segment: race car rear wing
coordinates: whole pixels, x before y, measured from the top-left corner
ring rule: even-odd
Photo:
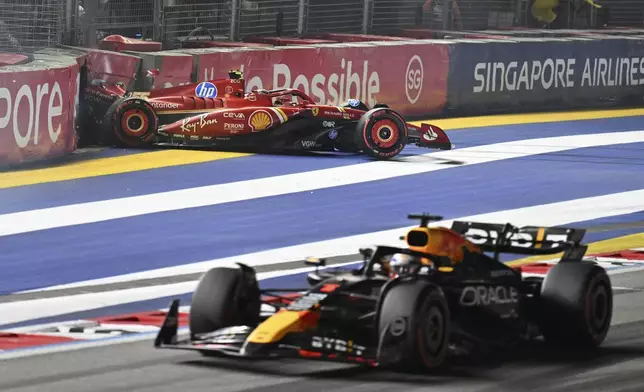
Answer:
[[[454,221],[451,228],[485,251],[495,252],[495,259],[498,259],[499,253],[509,253],[527,255],[547,255],[565,252],[560,261],[578,261],[582,259],[587,249],[581,242],[586,232],[586,229],[580,229],[561,227],[544,227],[534,226],[516,227],[510,224],[499,224],[472,222]]]

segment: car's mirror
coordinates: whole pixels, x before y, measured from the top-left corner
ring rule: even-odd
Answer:
[[[156,77],[160,75],[160,70],[158,69],[148,69],[146,72],[146,76],[149,77]]]
[[[95,86],[100,86],[102,87],[106,82],[106,80],[100,79],[94,79],[90,81],[90,85]]]
[[[305,259],[305,265],[313,266],[318,267],[325,266],[326,264],[326,259],[323,258],[309,257]]]
[[[365,261],[365,262],[369,260],[370,260],[373,255],[373,249],[369,248],[360,248],[359,251],[360,253],[363,257]]]

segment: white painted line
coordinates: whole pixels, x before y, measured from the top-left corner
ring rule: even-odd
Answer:
[[[27,348],[11,350],[0,351],[0,360],[7,360],[34,356],[39,355],[73,351],[89,348],[109,346],[118,344],[131,343],[139,341],[144,341],[149,339],[153,339],[157,332],[147,332],[125,336],[121,336],[93,341],[81,340],[65,343]],[[179,328],[178,334],[187,332],[188,328]]]
[[[99,340],[119,336],[123,336],[126,334],[120,333],[110,333],[90,334],[76,333],[54,332],[34,332],[30,333],[38,336],[44,336],[66,338],[70,338],[76,340],[80,340],[84,341],[88,340]],[[148,330],[144,332],[149,332]]]
[[[55,322],[35,325],[29,326],[19,327],[8,329],[3,329],[2,332],[25,333],[31,333],[39,331],[49,330],[54,329],[59,327],[76,326],[86,326],[88,327],[97,325],[96,321],[80,319],[75,320],[71,320],[62,322]]]
[[[359,248],[375,244],[400,246],[402,242],[397,239],[413,226],[316,242],[194,263],[128,274],[49,287],[30,291],[33,292],[105,284],[204,272],[215,266],[232,266],[239,261],[251,266],[270,265],[305,259],[310,256],[328,257],[339,255],[357,253]],[[633,213],[644,210],[644,190],[626,192],[572,200],[509,210],[500,211],[459,218],[457,220],[503,223],[509,222],[517,226],[532,225],[552,226]],[[451,226],[452,220],[431,223],[435,226]]]
[[[614,275],[628,273],[642,271],[644,271],[644,266],[639,266],[635,267],[624,267],[609,269],[608,272],[610,275]]]
[[[152,286],[104,292],[82,294],[59,297],[19,301],[0,304],[0,325],[17,323],[35,319],[51,317],[129,303],[140,302],[165,297],[176,296],[193,292],[197,285],[198,281],[190,281],[172,284]],[[306,267],[285,271],[275,271],[256,274],[258,279],[262,280],[277,277],[286,276],[314,271],[316,267]],[[356,262],[329,265],[327,268],[334,268],[356,264]]]
[[[69,326],[60,328],[60,333],[70,334],[70,336],[77,335],[98,335],[110,333],[124,334],[125,333],[137,333],[155,331],[159,328],[153,325],[149,325],[134,323],[130,324],[122,323],[124,324],[116,323],[101,323],[92,327],[88,326],[83,328],[83,332],[71,332],[71,328],[76,328],[79,326]]]
[[[124,198],[13,213],[0,216],[0,235],[9,235],[61,227],[91,223],[168,211],[199,207],[341,186],[449,169],[455,166],[421,163],[384,161],[368,163],[245,181]],[[584,135],[563,136],[507,142],[426,154],[423,156],[445,159],[463,161],[465,165],[470,165],[589,147],[644,142],[644,131],[631,131]]]
[[[106,307],[132,302],[146,301],[164,296],[173,296],[191,292],[195,289],[197,281],[191,281],[163,286],[151,286],[132,289],[74,295],[61,297],[38,299],[0,304],[0,325],[21,322],[38,318],[42,318]]]

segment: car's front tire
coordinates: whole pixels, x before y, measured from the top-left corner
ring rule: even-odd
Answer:
[[[393,158],[403,150],[407,143],[407,136],[408,131],[404,120],[394,111],[388,108],[377,108],[371,110],[363,115],[356,127],[355,141],[357,146],[366,154],[376,159],[383,160]]]
[[[193,295],[190,311],[189,322],[191,335],[208,333],[226,327],[244,325],[252,326],[258,322],[261,308],[260,293],[257,281],[254,275],[248,267],[242,268],[229,268],[217,267],[208,271],[201,278]]]
[[[146,101],[142,99],[129,97],[119,99],[111,105],[107,111],[103,122],[106,128],[105,132],[119,145],[134,148],[138,148],[150,145],[153,141],[158,128],[158,119],[154,108]]]
[[[385,291],[379,311],[378,324],[380,353],[379,363],[399,369],[413,371],[423,371],[432,370],[443,365],[447,354],[451,327],[451,317],[449,307],[443,291],[437,286],[427,282],[417,280],[398,283]]]

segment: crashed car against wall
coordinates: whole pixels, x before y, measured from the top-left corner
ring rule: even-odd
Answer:
[[[85,128],[97,130],[94,137],[99,144],[113,144],[136,148],[154,144],[163,145],[211,147],[225,149],[248,149],[258,151],[312,151],[362,153],[378,159],[389,159],[396,156],[409,144],[428,148],[450,150],[453,146],[444,131],[438,127],[427,124],[416,126],[406,122],[400,114],[383,104],[378,104],[370,109],[361,101],[352,98],[340,106],[318,105],[305,93],[297,89],[255,90],[246,94],[243,74],[232,70],[228,78],[144,92],[127,92],[123,84],[109,84],[102,81],[92,81],[84,91],[85,113]]]
[[[516,227],[509,225],[457,221],[449,228],[427,226],[430,221],[443,219],[426,215],[410,215],[414,219],[421,219],[420,225],[410,230],[405,237],[406,247],[380,246],[360,250],[366,260],[358,270],[317,270],[309,275],[310,288],[294,290],[260,290],[254,269],[243,264],[236,268],[214,268],[203,275],[192,298],[189,319],[190,335],[180,338],[177,330],[179,301],[174,300],[154,343],[157,348],[192,350],[208,355],[249,358],[271,358],[294,357],[359,363],[372,366],[390,366],[406,369],[434,369],[445,363],[448,354],[471,352],[478,347],[514,347],[517,343],[542,339],[569,347],[592,348],[600,345],[609,331],[613,306],[612,285],[605,270],[596,264],[583,259],[587,247],[581,243],[586,230],[555,227]],[[519,268],[515,269],[497,260],[500,253],[533,254],[554,254],[564,252],[559,262],[551,268],[545,277],[524,276]],[[324,262],[318,259],[309,263],[321,266]]]

